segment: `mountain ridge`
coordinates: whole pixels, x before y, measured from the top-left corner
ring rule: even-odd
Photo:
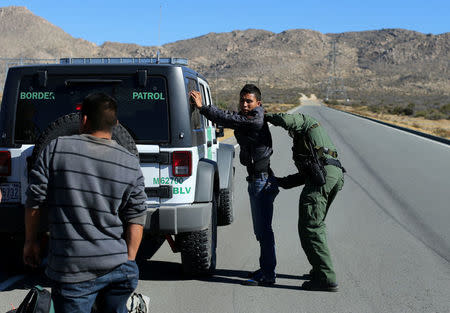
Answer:
[[[350,98],[370,104],[376,104],[374,100],[385,103],[405,102],[418,100],[425,106],[427,101],[439,103],[450,102],[450,32],[435,35],[404,29],[387,29],[325,34],[309,29],[289,29],[279,33],[258,29],[237,30],[221,33],[210,32],[201,36],[165,44],[160,47],[107,41],[100,45],[73,36],[23,7],[1,7],[0,12],[0,58],[49,58],[72,57],[144,57],[155,56],[158,49],[161,56],[185,57],[189,59],[191,67],[207,77],[220,100],[231,101],[243,83],[252,82],[260,85],[263,92],[272,102],[297,101],[300,93],[315,93],[324,98],[324,91],[331,74],[329,57],[332,50],[332,41],[336,42],[337,51],[336,62],[336,77],[341,78]]]

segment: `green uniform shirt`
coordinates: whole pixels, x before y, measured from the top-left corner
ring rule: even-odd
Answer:
[[[333,158],[331,155],[320,152],[319,148],[326,148],[332,151],[337,152],[336,148],[329,137],[324,128],[320,125],[318,121],[311,116],[299,113],[294,114],[280,113],[266,113],[265,117],[267,121],[276,126],[280,126],[287,130],[293,139],[293,145],[292,149],[293,153],[293,159],[298,169],[300,169],[304,158],[310,155],[309,149],[305,140],[305,136],[309,134],[312,144],[319,152],[319,156],[322,155],[327,158]]]

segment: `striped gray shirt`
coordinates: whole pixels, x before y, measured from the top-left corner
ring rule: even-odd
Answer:
[[[50,247],[48,264],[46,272],[50,279],[62,282],[79,282],[93,279],[127,261],[127,247],[124,236],[126,224],[131,223],[144,225],[146,216],[144,181],[138,159],[124,148],[114,141],[83,134],[56,138],[43,150],[30,174],[30,182],[27,192],[26,207],[37,208],[47,205],[49,209]]]

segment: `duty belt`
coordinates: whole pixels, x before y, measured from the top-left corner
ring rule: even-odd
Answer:
[[[338,156],[338,155],[337,151],[331,150],[327,148],[323,147],[315,147],[319,156],[322,156],[323,154],[327,154],[333,157],[333,158],[337,158]]]
[[[254,181],[258,179],[264,179],[262,180],[269,179],[267,178],[271,175],[267,172],[256,172],[258,173],[254,173],[246,177],[246,181],[250,182]]]
[[[329,159],[324,158],[322,161],[323,165],[332,165],[341,168],[341,170],[344,172],[342,173],[346,173],[346,172],[345,168],[341,165],[340,161],[335,159]]]

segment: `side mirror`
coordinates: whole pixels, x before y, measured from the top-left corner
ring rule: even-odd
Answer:
[[[220,125],[217,125],[216,123],[216,135],[217,139],[219,137],[224,137],[224,127]]]

